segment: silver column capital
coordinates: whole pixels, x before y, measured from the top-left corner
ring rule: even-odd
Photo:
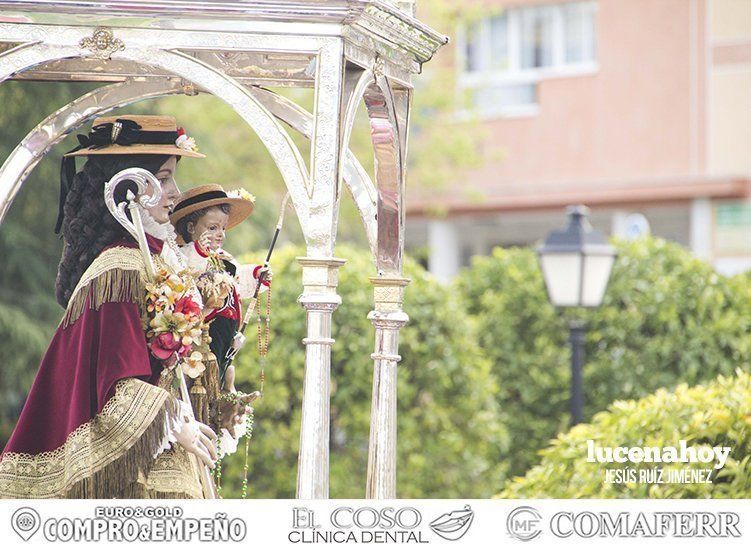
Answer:
[[[384,277],[379,276],[369,278],[374,290],[374,305],[375,311],[386,313],[401,310],[404,294],[404,289],[411,280],[407,278],[399,277]]]
[[[330,293],[334,292],[338,283],[338,269],[346,263],[346,259],[331,258],[299,257],[296,259],[302,268],[302,281],[304,288],[304,295],[316,293]]]
[[[400,330],[409,320],[408,314],[400,310],[394,311],[385,311],[373,310],[369,312],[367,317],[377,329]]]

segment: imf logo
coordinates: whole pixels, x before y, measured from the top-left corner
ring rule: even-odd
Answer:
[[[541,532],[540,528],[542,517],[536,509],[526,506],[515,508],[508,516],[506,526],[507,532],[511,537],[519,540],[525,542],[529,541],[539,536]]]

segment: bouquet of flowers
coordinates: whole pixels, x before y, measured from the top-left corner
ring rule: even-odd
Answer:
[[[188,274],[174,274],[160,267],[153,281],[146,284],[146,298],[147,322],[146,331],[147,343],[152,354],[166,365],[174,364],[175,358],[184,358],[183,369],[192,379],[198,376],[204,371],[201,352],[193,352],[193,347],[200,344],[201,339],[202,307],[188,292],[193,282]]]

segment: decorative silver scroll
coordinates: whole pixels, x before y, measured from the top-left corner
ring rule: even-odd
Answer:
[[[115,192],[120,183],[124,181],[131,181],[136,184],[138,191],[138,196],[133,195],[136,203],[145,209],[153,207],[159,202],[162,192],[161,185],[156,177],[146,169],[135,167],[123,170],[114,175],[105,185],[104,192],[105,203],[110,212],[116,219],[134,238],[138,239],[136,227],[127,216],[125,209],[129,205],[128,201],[115,202]],[[147,194],[150,186],[152,191],[151,197]]]
[[[155,206],[161,198],[162,192],[161,185],[156,177],[150,171],[136,167],[123,170],[114,175],[104,186],[104,197],[107,208],[119,223],[136,239],[143,254],[150,279],[154,277],[155,271],[143,228],[139,206],[145,209]],[[137,187],[137,196],[129,189],[127,193],[127,201],[115,203],[115,193],[118,186],[125,181],[129,181],[135,183]],[[130,212],[131,218],[129,219],[126,213],[126,206]],[[147,195],[149,187],[151,188],[151,196]]]

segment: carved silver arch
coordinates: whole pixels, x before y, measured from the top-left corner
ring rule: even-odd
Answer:
[[[355,203],[363,224],[371,251],[375,257],[377,250],[377,235],[376,212],[377,192],[370,177],[346,144],[342,149],[344,150],[343,171],[343,181]],[[292,101],[269,90],[259,87],[249,87],[250,91],[271,113],[307,138],[312,138],[313,132],[313,118],[312,114]],[[349,140],[348,135],[345,142]]]
[[[365,87],[363,96],[369,119],[375,159],[375,180],[378,193],[377,210],[377,248],[376,265],[380,276],[400,277],[403,265],[404,231],[404,203],[406,160],[406,147],[409,104],[409,91],[405,90],[398,101],[388,79],[375,70],[374,77]]]
[[[68,134],[78,129],[92,119],[114,109],[142,100],[181,93],[183,87],[177,80],[164,80],[128,81],[98,88],[80,97],[48,116],[26,135],[8,157],[0,168],[0,224],[9,209],[18,191],[30,173],[51,148]]]
[[[289,191],[304,235],[308,243],[328,245],[329,240],[321,240],[319,236],[312,235],[308,224],[309,212],[308,177],[302,157],[289,136],[268,111],[264,109],[246,89],[227,76],[183,53],[158,50],[125,49],[116,56],[140,63],[161,67],[199,85],[226,102],[258,133],[264,136],[262,140],[280,170]],[[0,83],[17,72],[53,60],[87,55],[78,48],[71,46],[53,46],[35,43],[16,47],[0,55]],[[6,181],[0,177],[0,187],[5,187]]]
[[[364,101],[370,122],[375,161],[375,195],[375,209],[371,213],[376,222],[375,243],[371,243],[378,275],[386,277],[400,277],[403,265],[404,225],[404,203],[408,118],[410,104],[411,88],[395,90],[383,72],[383,61],[377,58],[372,69],[365,69],[350,62],[346,67],[344,81],[344,96],[340,118],[342,125],[342,149],[348,149],[350,137],[358,107]]]
[[[139,101],[182,93],[184,88],[181,82],[173,79],[155,79],[142,81],[128,81],[100,87],[80,97],[51,114],[32,129],[12,152],[0,168],[0,204],[0,222],[11,205],[16,193],[32,170],[51,148],[68,134],[78,129],[93,119],[110,111]],[[343,171],[344,183],[353,199],[363,222],[370,248],[375,257],[376,251],[376,190],[367,173],[351,151],[346,150]],[[257,87],[248,87],[261,104],[275,116],[306,137],[312,138],[313,115],[290,100],[271,91]]]
[[[341,119],[343,125],[342,136],[342,149],[348,149],[357,109],[362,102],[364,92],[366,88],[374,79],[372,71],[364,69],[356,65],[349,63],[346,69],[344,83],[345,97]],[[378,196],[374,193],[374,197]]]

